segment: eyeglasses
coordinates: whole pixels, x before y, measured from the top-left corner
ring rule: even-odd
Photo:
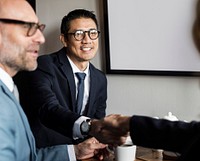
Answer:
[[[95,29],[91,29],[87,31],[79,30],[74,31],[76,32],[70,33],[66,33],[69,34],[73,35],[76,40],[79,41],[83,40],[85,38],[85,34],[88,33],[88,35],[91,40],[95,40],[99,37],[100,31],[99,31]]]
[[[31,37],[32,36],[36,33],[37,29],[39,29],[42,33],[45,28],[45,24],[41,24],[32,22],[28,22],[19,20],[9,19],[0,18],[0,21],[4,23],[12,24],[16,24],[25,25],[28,27],[27,36]]]

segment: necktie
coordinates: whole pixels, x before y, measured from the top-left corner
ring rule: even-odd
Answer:
[[[81,112],[83,102],[84,88],[84,81],[86,74],[84,73],[75,73],[79,81],[78,84],[78,90],[77,99],[76,106],[77,104],[76,111],[79,115]]]

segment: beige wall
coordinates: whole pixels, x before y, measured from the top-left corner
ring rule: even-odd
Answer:
[[[199,78],[195,77],[180,77],[148,76],[126,75],[107,75],[108,81],[108,101],[107,114],[114,113],[120,113],[125,115],[140,114],[145,115],[162,117],[170,111],[175,114],[179,118],[185,120],[200,120],[200,82]],[[52,52],[59,49],[62,45],[59,41],[59,32],[60,24],[62,17],[66,14],[71,10],[77,8],[83,8],[95,11],[100,23],[100,27],[102,34],[100,38],[100,45],[98,53],[96,57],[91,62],[98,68],[102,70],[104,69],[105,64],[103,28],[102,4],[102,0],[36,0],[36,11],[39,18],[41,22],[47,25],[45,32],[46,42],[42,47],[40,53],[45,54]]]

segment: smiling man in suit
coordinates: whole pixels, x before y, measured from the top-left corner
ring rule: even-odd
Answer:
[[[90,60],[94,58],[98,49],[98,38],[100,33],[98,29],[98,25],[96,17],[93,12],[83,9],[75,9],[67,15],[63,17],[61,25],[61,32],[60,39],[64,47],[54,53],[40,56],[38,59],[38,68],[33,72],[23,72],[18,75],[15,80],[20,93],[20,100],[28,117],[33,133],[36,139],[36,143],[37,147],[43,147],[61,144],[78,144],[77,147],[86,149],[94,144],[98,144],[98,141],[94,138],[89,137],[85,138],[84,125],[82,122],[89,123],[89,119],[93,118],[98,119],[103,118],[105,115],[107,95],[107,80],[104,73],[97,69],[91,64]],[[84,83],[83,98],[78,104],[79,80],[77,73],[85,74]],[[81,135],[83,139],[76,139],[81,137],[75,137]],[[94,148],[96,154],[99,150]],[[96,141],[94,142],[88,141],[92,139]],[[76,122],[72,128],[74,120]],[[71,118],[71,122],[69,122],[69,118]],[[89,147],[84,145],[89,144]],[[78,118],[80,114],[82,117]]]

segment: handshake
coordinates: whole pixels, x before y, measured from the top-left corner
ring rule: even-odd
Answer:
[[[111,145],[115,146],[120,145],[125,143],[127,136],[129,136],[130,121],[131,117],[127,116],[123,116],[118,114],[112,114],[105,117],[100,120],[95,120],[95,119],[91,121],[91,125],[89,135],[93,136],[102,143]]]

